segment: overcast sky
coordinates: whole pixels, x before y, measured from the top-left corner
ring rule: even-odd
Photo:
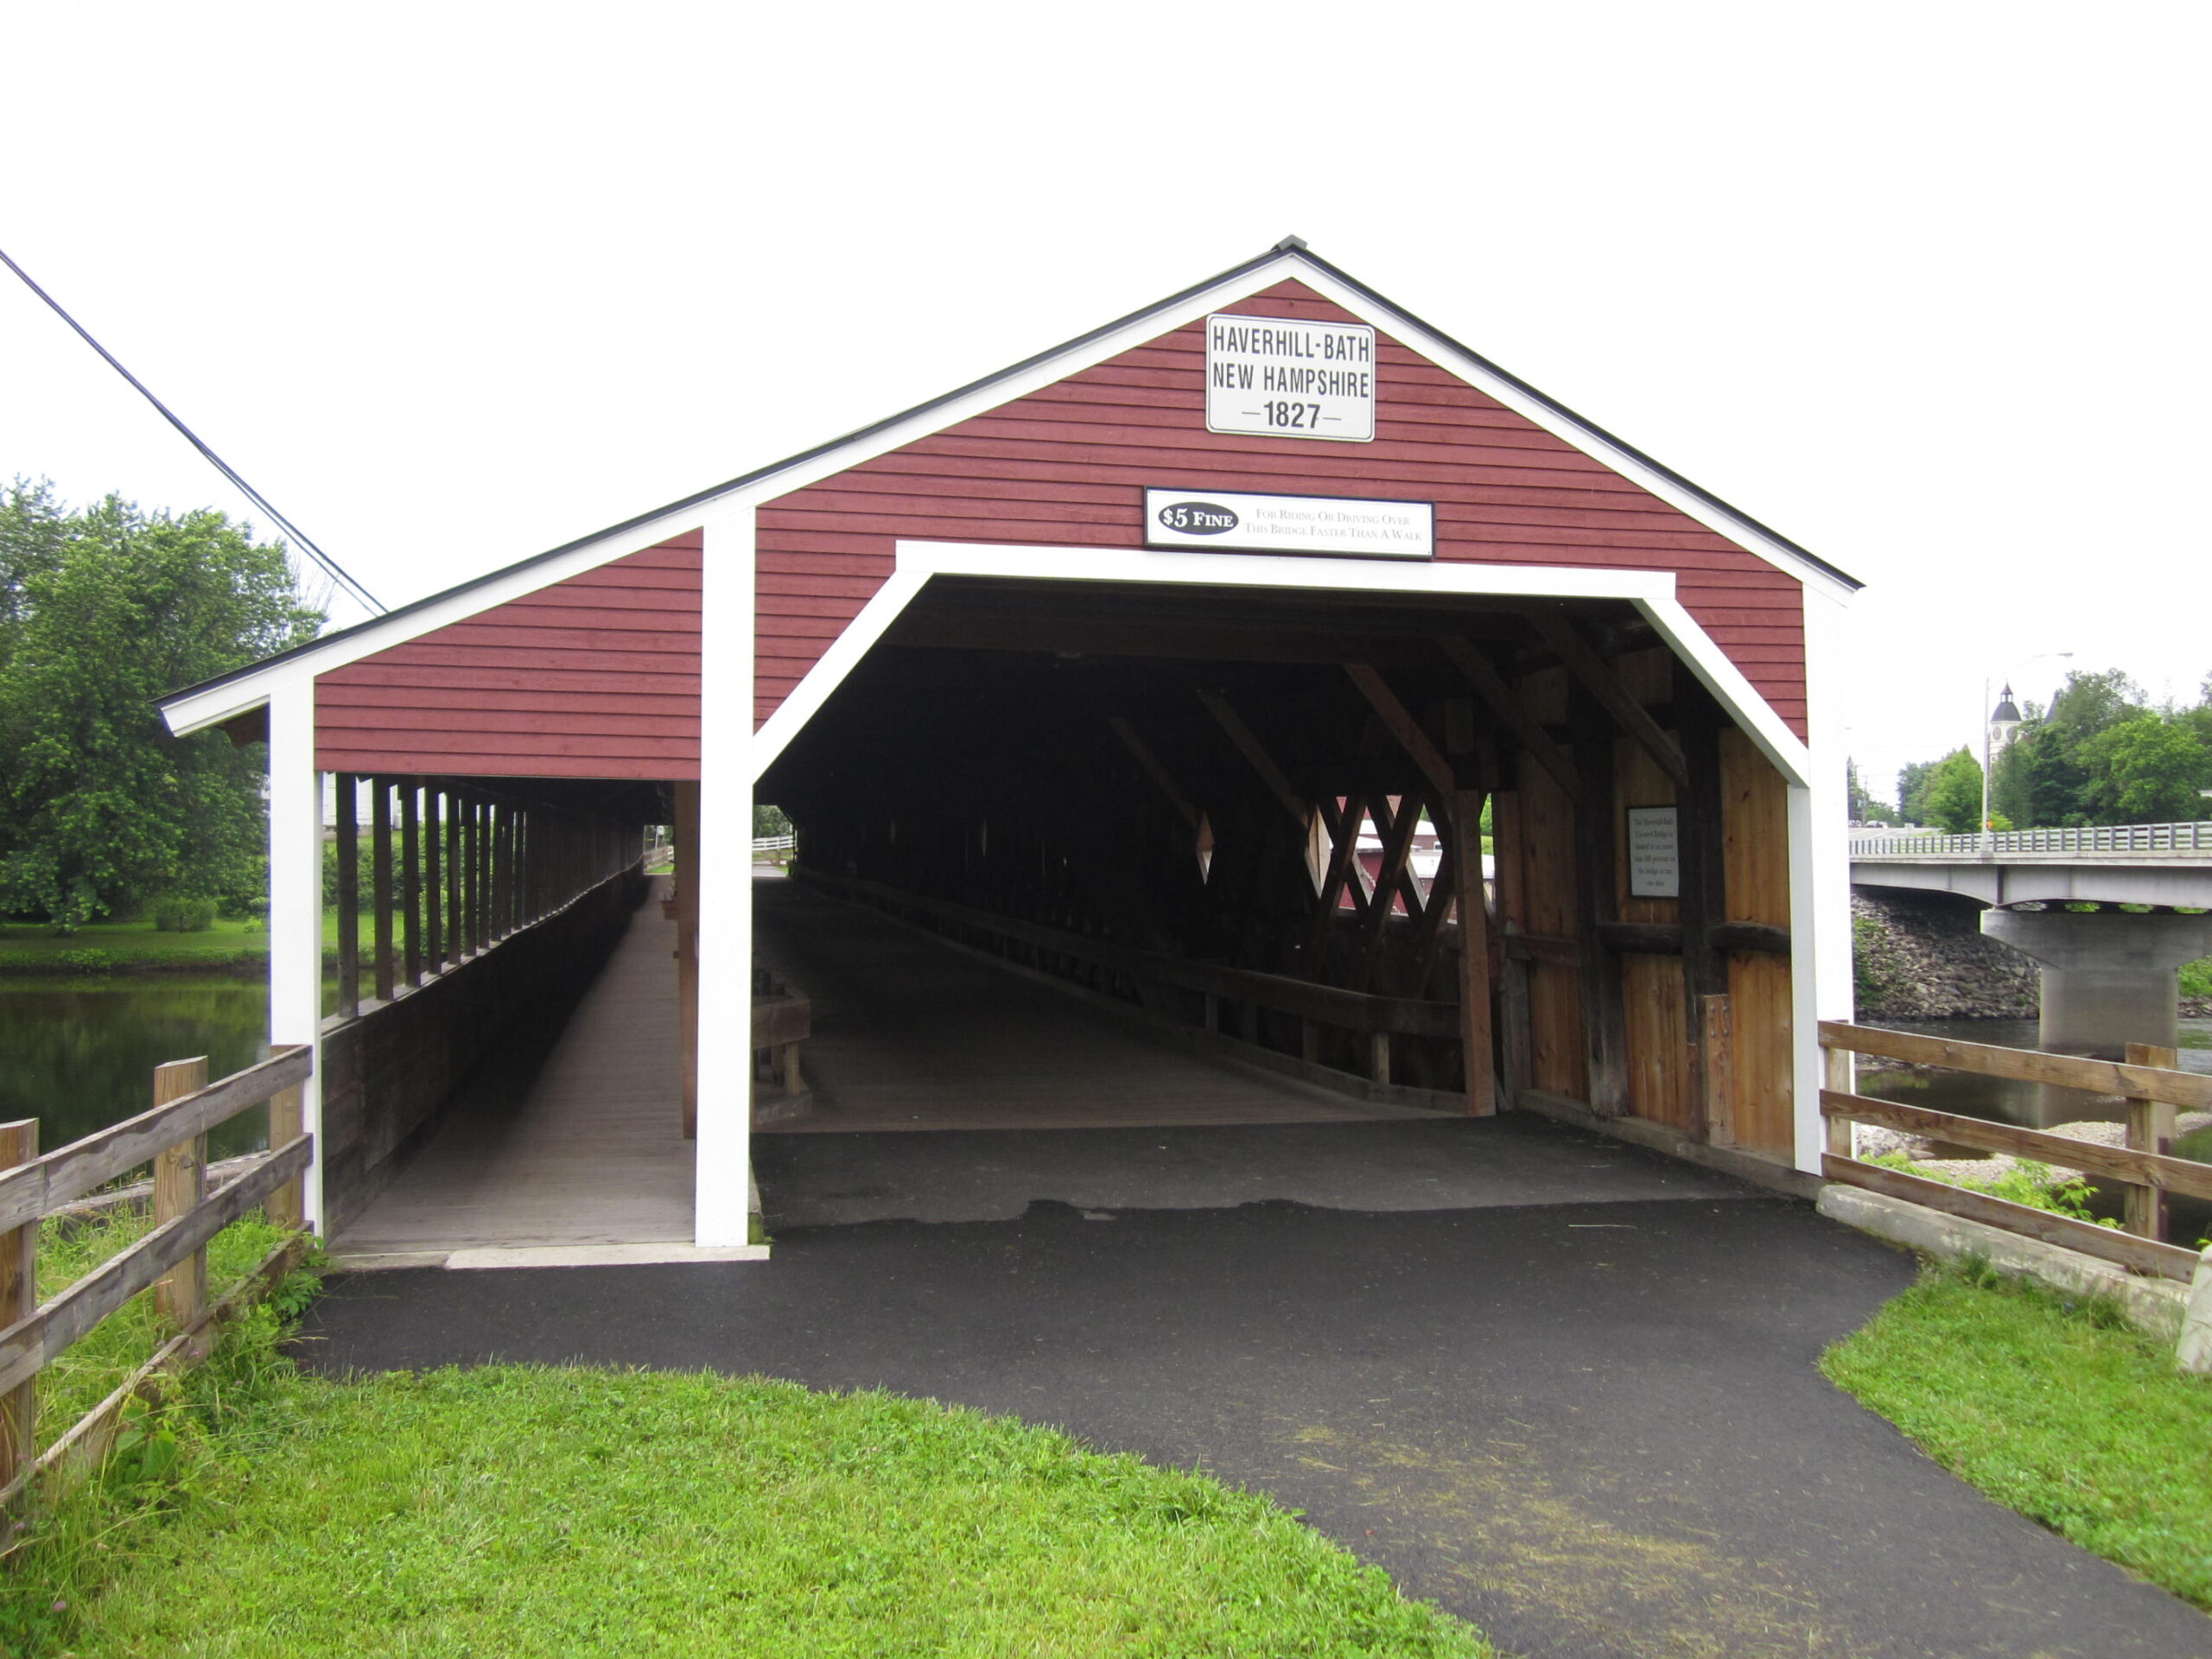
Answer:
[[[284,512],[389,603],[415,598],[783,456],[1001,366],[1243,260],[1293,231],[1369,284],[1869,584],[1854,606],[1851,746],[1872,780],[1977,735],[1985,674],[2042,698],[2068,666],[2125,666],[2154,694],[2193,698],[2212,663],[2205,517],[2205,6],[1808,5],[1047,6],[15,6],[9,16],[0,243]],[[73,502],[118,491],[151,508],[245,505],[52,315],[0,271],[0,474],[48,475]]]

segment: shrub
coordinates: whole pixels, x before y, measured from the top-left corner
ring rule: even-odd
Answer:
[[[156,899],[149,907],[149,914],[156,931],[182,932],[206,931],[213,925],[217,908],[216,900],[207,898],[173,895]]]

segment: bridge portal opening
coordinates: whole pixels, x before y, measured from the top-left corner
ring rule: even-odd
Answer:
[[[1532,1109],[1662,1124],[1692,1137],[1786,1161],[1792,1149],[1788,824],[1783,780],[1638,607],[1625,600],[937,575],[920,589],[787,743],[755,786],[797,825],[793,864],[756,897],[755,961],[798,991],[835,987],[816,1014],[804,1103],[756,1126],[766,1131],[1314,1120]],[[1077,1000],[1148,1029],[1113,1052],[1070,1040],[1058,1067],[1024,1028],[1052,1020],[1052,997]],[[1171,1084],[1148,1057],[1164,1036],[1200,1066]]]

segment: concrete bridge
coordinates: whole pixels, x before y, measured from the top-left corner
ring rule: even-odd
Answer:
[[[1853,833],[1849,842],[1853,885],[1953,892],[1999,909],[2026,903],[2090,902],[2212,909],[2212,820],[2192,823],[2057,828],[1976,835]]]
[[[2038,962],[2042,976],[2040,1046],[2050,1051],[2117,1058],[2129,1041],[2172,1046],[2177,1037],[2177,970],[2185,963],[2212,954],[2212,822],[2060,828],[1974,835],[1854,833],[1849,841],[1853,886],[1954,893],[1988,906],[1981,919],[1982,931],[2013,945]]]

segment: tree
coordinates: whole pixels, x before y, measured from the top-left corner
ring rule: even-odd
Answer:
[[[1951,833],[1961,834],[1974,830],[1980,823],[1982,803],[1982,769],[1963,747],[1934,765],[1916,804],[1919,812],[1926,816],[1915,821],[1930,823]]]
[[[2023,723],[1994,767],[1991,791],[1993,805],[2024,828],[2120,821],[2101,806],[2088,753],[2101,734],[2145,715],[2144,694],[2122,670],[2072,671],[2046,711],[2029,702]]]
[[[2116,823],[2185,821],[2203,818],[2212,806],[2198,791],[2212,784],[2212,751],[2185,725],[2150,713],[2107,728],[2083,747],[2082,758],[2090,776],[2089,798],[2101,822]]]
[[[1874,798],[1866,785],[1853,760],[1847,760],[1847,814],[1850,823],[1894,823],[1897,815],[1887,804]]]
[[[17,482],[0,499],[0,910],[41,915],[65,929],[162,892],[226,895],[254,882],[264,849],[264,751],[234,747],[222,733],[170,737],[152,703],[158,694],[224,672],[314,637],[323,618],[302,602],[283,546],[260,543],[217,511],[149,515],[115,495],[77,514],[66,512],[48,485]]]

